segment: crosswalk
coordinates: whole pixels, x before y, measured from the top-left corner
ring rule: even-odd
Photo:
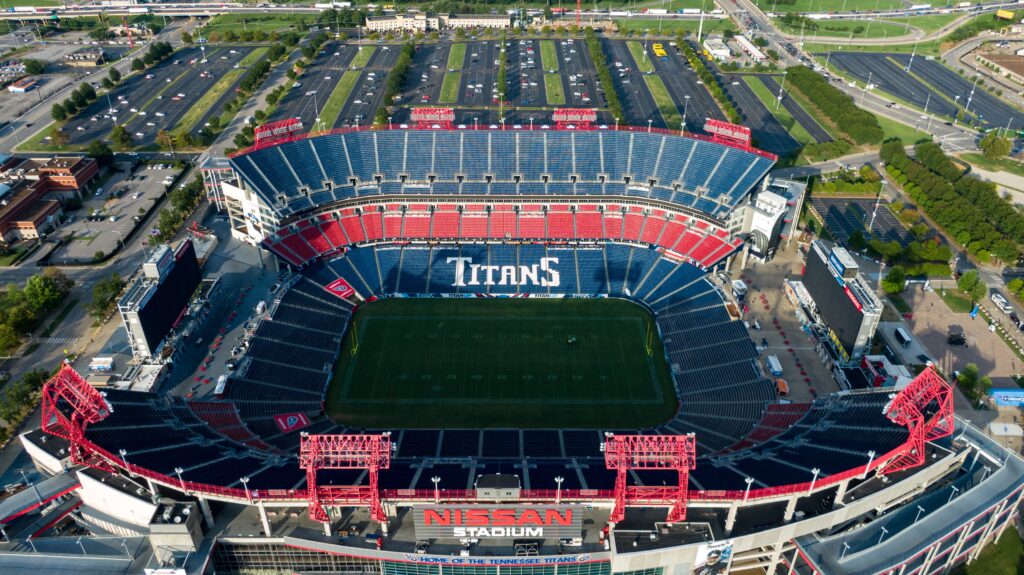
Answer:
[[[40,340],[41,342],[46,344],[63,345],[72,345],[79,339],[76,337],[47,337]]]

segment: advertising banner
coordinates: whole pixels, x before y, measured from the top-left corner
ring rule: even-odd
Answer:
[[[340,298],[346,298],[354,294],[355,290],[343,279],[337,279],[328,284],[325,289],[332,294]]]
[[[276,415],[272,418],[282,433],[286,433],[307,427],[310,423],[308,417],[302,413],[287,413]]]
[[[438,506],[415,507],[413,511],[416,539],[445,538],[504,538],[508,537],[523,538],[574,538],[582,536],[582,512],[571,507],[507,505],[482,506],[476,505],[446,505]]]
[[[728,573],[733,551],[733,545],[732,541],[724,541],[720,542],[715,542],[702,545],[698,548],[694,569],[692,575],[723,575]]]

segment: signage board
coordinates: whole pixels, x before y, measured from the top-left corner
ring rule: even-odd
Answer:
[[[740,125],[713,119],[707,119],[705,123],[704,130],[711,135],[740,142],[749,145],[751,141],[751,132],[750,128]]]
[[[991,389],[989,393],[997,405],[1009,407],[1024,407],[1024,389]]]
[[[325,287],[326,291],[340,298],[346,298],[354,294],[355,290],[343,279],[338,279],[333,281]]]
[[[310,423],[308,417],[303,413],[286,413],[273,416],[274,421],[282,433],[286,433],[307,427]]]
[[[435,506],[414,507],[413,514],[416,539],[449,538],[574,538],[582,536],[582,515],[580,510],[570,506],[478,505],[445,505]]]

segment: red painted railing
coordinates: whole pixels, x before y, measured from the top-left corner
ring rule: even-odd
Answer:
[[[492,128],[488,125],[474,125],[452,129],[442,128],[423,130],[401,124],[389,124],[381,126],[365,126],[341,128],[311,132],[275,139],[267,143],[256,144],[230,154],[230,158],[241,156],[255,151],[289,142],[328,135],[332,135],[368,131],[394,130],[417,131],[543,131],[578,131],[576,130],[561,130],[549,126],[545,129],[541,124],[517,125],[510,126],[506,123],[501,123],[498,128]],[[655,133],[709,142],[751,153],[776,162],[779,157],[763,150],[728,139],[689,132],[660,128],[622,125],[617,125],[599,129],[599,131],[621,131]]]
[[[188,493],[255,501],[302,503],[306,501],[306,489],[249,490],[181,480],[131,463],[86,439],[84,449],[98,456],[109,465]],[[710,502],[751,501],[807,492],[811,489],[811,481],[789,485],[750,490],[749,495],[743,490],[690,490],[690,502]],[[553,502],[557,498],[566,502],[614,502],[613,490],[564,489],[559,493],[555,490],[542,490],[522,490],[520,496],[522,501]],[[904,451],[909,445],[905,444],[865,464],[833,475],[821,477],[813,484],[815,489],[821,489],[864,474],[881,466]],[[677,494],[673,486],[628,486],[627,491],[628,504],[669,505]],[[360,505],[369,500],[368,486],[324,486],[321,499],[325,503]],[[381,499],[391,501],[412,501],[427,502],[435,500],[434,489],[381,489]],[[440,489],[440,499],[446,502],[472,502],[476,500],[476,490]]]

